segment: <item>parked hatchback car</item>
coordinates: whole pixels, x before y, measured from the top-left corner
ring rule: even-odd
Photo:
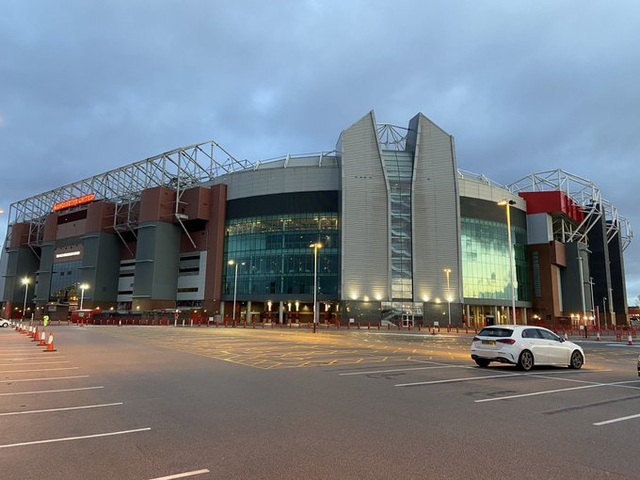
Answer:
[[[497,325],[483,328],[472,340],[471,349],[471,357],[479,367],[487,367],[492,362],[513,364],[522,370],[528,371],[536,365],[551,365],[566,366],[576,369],[580,369],[586,360],[583,350],[580,346],[557,335],[550,330],[543,327],[516,325]]]
[[[10,324],[9,320],[0,318],[0,327],[5,328],[10,326]]]

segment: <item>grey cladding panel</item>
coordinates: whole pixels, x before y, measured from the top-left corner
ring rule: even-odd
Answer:
[[[344,298],[382,295],[387,297],[389,272],[388,259],[388,207],[386,182],[384,176],[373,114],[372,112],[343,132],[342,139],[342,293]]]
[[[179,270],[179,255],[181,231],[178,225],[157,222],[152,224],[147,224],[140,227],[138,233],[138,244],[136,256],[136,264],[134,286],[134,297],[150,297],[156,299],[176,300],[177,281]]]
[[[414,296],[418,298],[428,297],[432,299],[436,297],[443,298],[447,295],[446,277],[443,268],[450,268],[450,290],[455,297],[454,301],[460,301],[460,289],[461,268],[459,238],[459,204],[457,182],[457,169],[453,150],[452,137],[423,116],[419,114],[414,190]]]

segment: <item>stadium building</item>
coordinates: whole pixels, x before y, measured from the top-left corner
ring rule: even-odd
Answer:
[[[340,134],[334,150],[255,162],[237,160],[214,141],[184,147],[19,201],[11,205],[2,263],[4,279],[2,316],[66,318],[76,308],[99,310],[105,315],[139,315],[150,318],[179,315],[217,321],[297,323],[356,322],[480,326],[493,323],[588,323],[627,324],[627,310],[623,254],[632,237],[631,227],[591,182],[559,170],[533,174],[506,186],[458,169],[453,137],[420,113],[411,119],[406,128],[377,123],[371,111]]]

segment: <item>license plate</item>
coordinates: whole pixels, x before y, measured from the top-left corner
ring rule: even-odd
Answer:
[[[491,340],[482,340],[482,344],[485,345],[495,345],[496,343],[495,341]]]

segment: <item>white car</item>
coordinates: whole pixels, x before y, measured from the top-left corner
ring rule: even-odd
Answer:
[[[471,346],[471,357],[479,367],[487,367],[492,362],[497,362],[517,365],[521,370],[528,371],[535,365],[552,365],[567,366],[574,369],[580,369],[585,361],[583,349],[578,345],[562,338],[550,330],[543,327],[519,325],[497,325],[483,328],[473,339]]]
[[[0,318],[0,327],[5,328],[10,326],[10,324],[9,320]]]

